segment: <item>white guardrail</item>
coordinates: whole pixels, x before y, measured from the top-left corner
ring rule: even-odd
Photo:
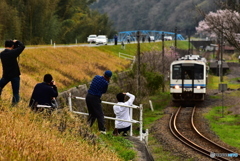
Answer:
[[[122,58],[128,59],[134,61],[135,61],[135,56],[133,56],[128,54],[120,53],[119,51],[119,57]]]
[[[140,141],[143,141],[143,137],[147,145],[148,143],[148,129],[146,129],[146,132],[143,136],[143,107],[141,103],[139,106],[135,105],[130,106],[124,105],[120,105],[122,106],[130,108],[130,119],[131,121],[119,119],[111,117],[105,116],[104,117],[105,119],[116,120],[127,122],[134,123],[138,123],[140,127],[139,133]],[[87,113],[77,111],[73,111],[72,106],[72,98],[83,100],[86,98],[82,97],[71,96],[71,93],[69,93],[68,101],[69,103],[69,108],[71,112],[78,114],[85,115],[90,115]],[[135,120],[132,119],[133,113],[133,109],[139,109],[140,112],[139,121]],[[50,109],[53,106],[43,105],[37,105],[37,107],[46,108]],[[104,104],[115,105],[119,105],[116,103],[108,102],[104,101],[100,102]],[[131,125],[130,132],[130,136],[132,136],[132,127]]]
[[[120,106],[129,107],[130,109],[130,119],[131,121],[124,120],[111,117],[105,116],[104,117],[105,119],[116,120],[127,122],[134,123],[139,123],[140,129],[139,133],[140,135],[140,141],[144,140],[143,139],[143,132],[142,134],[143,128],[143,107],[141,103],[140,106],[132,105],[133,106],[122,105]],[[73,111],[72,106],[72,98],[83,100],[86,100],[84,99],[86,98],[82,97],[71,96],[71,93],[69,93],[69,95],[68,99],[70,111],[77,114],[86,115],[90,115],[87,113],[75,111]],[[140,113],[139,121],[135,120],[132,119],[133,111],[133,109],[139,109]],[[109,102],[103,101],[101,101],[101,103],[105,104],[114,105],[119,105],[116,103]],[[131,125],[130,132],[130,136],[132,136],[132,127]]]

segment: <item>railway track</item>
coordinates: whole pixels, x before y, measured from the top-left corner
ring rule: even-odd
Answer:
[[[181,107],[180,106],[176,113],[171,116],[169,123],[169,127],[172,134],[179,140],[183,143],[188,146],[192,149],[203,155],[204,155],[210,159],[214,160],[225,161],[232,160],[230,161],[240,160],[240,158],[238,154],[220,145],[209,139],[199,132],[196,127],[194,123],[194,116],[196,109],[196,107],[192,108],[185,108],[184,107],[183,112]]]

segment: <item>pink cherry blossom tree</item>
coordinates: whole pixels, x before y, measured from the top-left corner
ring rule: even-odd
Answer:
[[[205,19],[202,21],[200,21],[198,27],[196,27],[197,33],[205,35],[214,38],[218,38],[219,40],[222,36],[224,39],[224,41],[226,41],[231,45],[235,47],[240,51],[240,44],[239,46],[240,41],[240,37],[238,33],[240,33],[240,14],[236,11],[226,9],[224,10],[218,10],[215,12],[210,12],[209,14],[205,15]]]

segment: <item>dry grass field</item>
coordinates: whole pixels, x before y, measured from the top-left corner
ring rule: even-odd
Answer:
[[[59,90],[62,91],[74,85],[79,85],[79,84],[88,82],[97,74],[102,75],[105,70],[112,70],[113,72],[120,71],[124,69],[129,65],[129,61],[121,59],[116,56],[105,53],[100,51],[95,48],[83,47],[49,47],[45,48],[34,48],[28,49],[26,48],[20,56],[19,61],[21,75],[20,94],[22,101],[28,101],[32,91],[37,82],[43,82],[43,76],[48,73],[52,74],[53,77]],[[9,96],[11,97],[11,87],[9,83],[4,90],[2,96],[3,100],[10,99]],[[2,70],[0,66],[0,73]]]
[[[21,102],[15,107],[10,107],[10,105],[12,94],[10,82],[4,89],[0,103],[0,160],[32,160],[58,160],[67,161],[76,160],[95,161],[120,160],[115,152],[111,150],[101,143],[98,143],[96,137],[93,137],[94,144],[90,143],[79,134],[82,127],[87,129],[80,119],[66,111],[59,114],[54,112],[51,116],[42,114],[37,114],[30,111],[27,107],[29,99],[35,84],[42,81],[44,74],[48,73],[52,74],[60,91],[63,91],[75,85],[90,81],[95,74],[102,75],[105,70],[112,70],[114,72],[123,70],[128,67],[130,62],[100,51],[95,48],[83,47],[60,47],[56,48],[50,47],[45,48],[37,48],[25,49],[19,59],[20,68],[22,73],[21,78],[20,90]],[[67,129],[64,131],[59,130],[63,122]]]

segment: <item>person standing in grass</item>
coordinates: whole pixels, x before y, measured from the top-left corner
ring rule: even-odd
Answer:
[[[118,38],[117,33],[114,37],[115,45],[119,44],[118,43]]]
[[[109,82],[112,75],[112,73],[110,70],[106,70],[108,71],[105,71],[103,76],[96,75],[93,79],[91,83],[90,87],[86,96],[86,102],[88,110],[89,115],[88,120],[88,122],[90,126],[91,127],[97,118],[98,123],[98,127],[100,132],[104,134],[106,134],[106,129],[104,125],[104,115],[101,104],[101,98],[102,94],[106,93],[108,88]]]
[[[3,88],[10,82],[11,82],[13,95],[12,100],[12,105],[14,105],[18,103],[20,98],[19,94],[20,82],[20,75],[21,75],[17,59],[25,48],[24,44],[21,42],[17,40],[6,40],[5,43],[5,50],[3,50],[0,54],[2,66],[3,73],[2,71],[2,77],[0,81],[0,96],[1,96]]]
[[[128,93],[118,93],[116,96],[116,97],[118,101],[117,105],[114,105],[113,108],[115,114],[117,119],[123,119],[121,120],[131,121],[130,118],[130,111],[129,107],[125,107],[122,105],[132,106],[135,99],[135,97],[134,95],[127,92]],[[113,132],[113,135],[117,135],[116,136],[122,132],[123,132],[123,136],[127,136],[127,132],[130,130],[131,126],[132,123],[128,122],[127,122],[116,120],[115,123],[115,128]],[[125,95],[129,97],[128,101],[124,102],[125,98]]]

